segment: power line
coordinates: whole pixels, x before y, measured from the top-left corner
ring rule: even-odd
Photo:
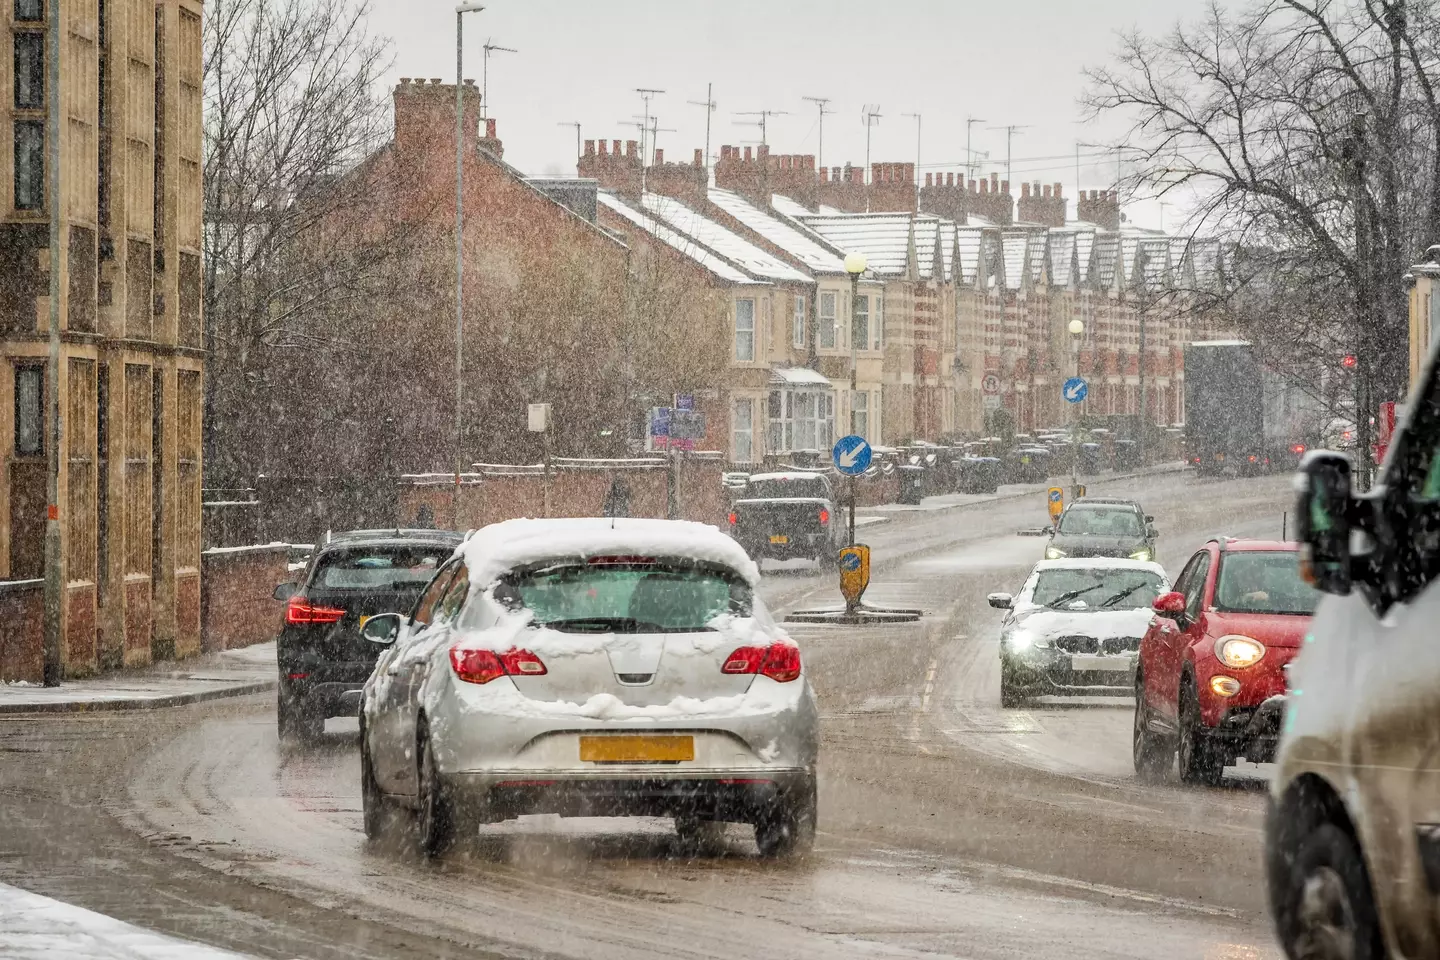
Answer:
[[[735,116],[760,116],[759,121],[733,121],[738,124],[744,125],[759,126],[761,133],[761,145],[768,146],[767,131],[768,119],[773,116],[781,116],[788,115],[788,111],[763,109],[756,111],[742,111],[736,112]]]

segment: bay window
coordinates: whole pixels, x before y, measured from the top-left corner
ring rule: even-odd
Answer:
[[[787,453],[800,450],[828,450],[834,441],[835,400],[833,390],[812,388],[800,389],[789,388],[771,391],[768,404],[769,424],[769,453]]]
[[[792,345],[796,348],[803,348],[805,344],[806,309],[806,298],[802,295],[795,295],[794,300],[794,311],[792,323]]]

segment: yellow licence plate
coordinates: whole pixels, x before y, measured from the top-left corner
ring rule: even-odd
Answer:
[[[788,536],[784,535],[772,535],[770,538],[770,542],[774,544],[788,544]]]
[[[585,762],[608,763],[633,763],[689,761],[695,759],[693,736],[581,736],[579,748],[580,759]]]

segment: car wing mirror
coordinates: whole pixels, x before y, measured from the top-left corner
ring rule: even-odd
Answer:
[[[392,645],[398,638],[405,619],[399,614],[393,613],[386,613],[373,616],[367,619],[361,630],[361,634],[367,641],[382,646]]]
[[[1314,451],[1305,455],[1300,466],[1297,511],[1297,538],[1301,545],[1299,561],[1301,577],[1323,592],[1341,595],[1348,594],[1352,589],[1351,536],[1356,514],[1350,460],[1343,455],[1327,451]]]
[[[1153,524],[1154,520],[1153,515],[1145,515],[1144,518],[1146,524]]]
[[[285,582],[277,585],[274,589],[272,595],[275,600],[284,602],[289,600],[298,593],[298,584],[291,582]]]
[[[1152,608],[1157,615],[1168,619],[1179,620],[1184,617],[1186,606],[1186,599],[1183,593],[1173,591],[1160,595],[1153,603]]]
[[[990,606],[997,609],[1011,609],[1013,605],[1013,598],[1011,594],[1001,592],[993,593],[987,595],[987,601]]]

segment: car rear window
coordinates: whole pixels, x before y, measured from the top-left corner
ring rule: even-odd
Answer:
[[[1058,528],[1061,533],[1075,535],[1112,536],[1140,536],[1143,532],[1139,515],[1133,508],[1124,506],[1108,507],[1077,507],[1065,511]]]
[[[320,556],[313,583],[326,589],[347,590],[402,590],[424,586],[441,566],[454,550],[434,545],[398,545],[350,549],[332,552]]]
[[[502,577],[495,589],[496,598],[513,609],[525,609],[533,613],[534,622],[567,632],[664,633],[708,630],[710,621],[721,615],[750,616],[753,598],[749,585],[733,573],[705,565],[668,561],[630,562],[567,562],[534,567]]]
[[[1220,563],[1214,605],[1221,612],[1311,615],[1318,603],[1319,593],[1301,578],[1297,553],[1293,551],[1236,551],[1223,554]]]
[[[825,499],[829,496],[828,486],[822,478],[773,479],[751,481],[747,486],[744,496],[749,499],[779,499],[792,498]]]

